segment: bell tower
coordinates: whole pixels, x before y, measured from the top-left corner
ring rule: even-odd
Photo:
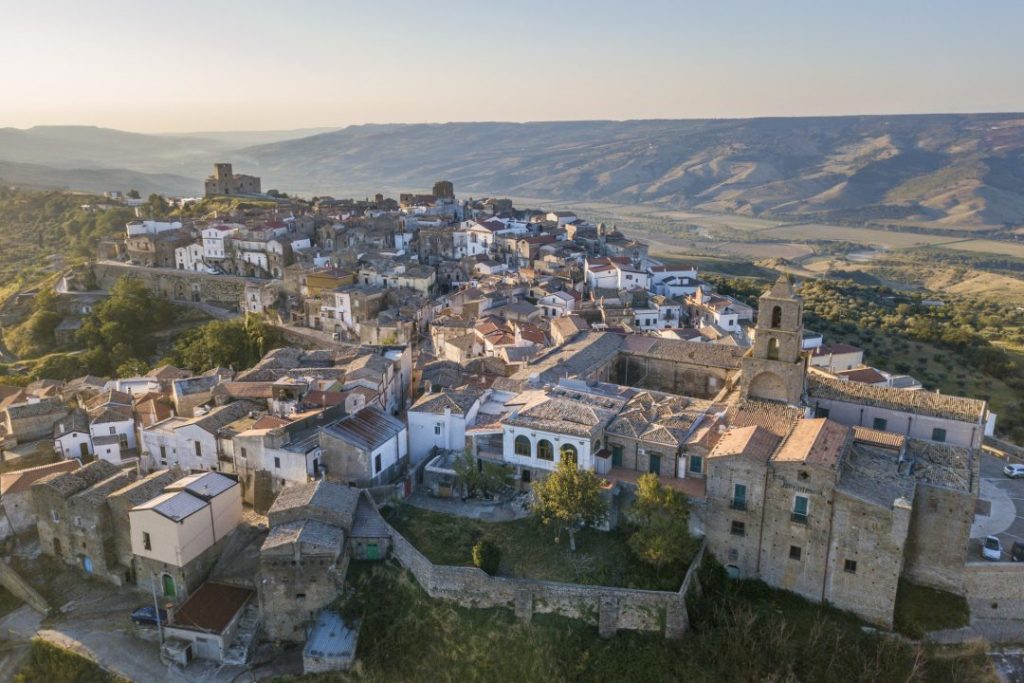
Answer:
[[[792,285],[786,276],[782,275],[771,288],[759,298],[757,323],[753,347],[741,363],[741,394],[744,399],[753,398],[798,404],[804,393],[805,368],[802,350],[803,330],[802,317],[803,313],[802,298],[795,294]]]

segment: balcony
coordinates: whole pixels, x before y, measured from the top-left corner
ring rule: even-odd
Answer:
[[[791,521],[797,523],[805,525],[809,524],[808,523],[808,516],[806,513],[792,512],[791,515]]]
[[[733,510],[744,511],[748,510],[747,509],[747,501],[744,499],[739,499],[735,498],[731,500],[729,507]]]

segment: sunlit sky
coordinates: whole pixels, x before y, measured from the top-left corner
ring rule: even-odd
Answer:
[[[1024,3],[1017,0],[844,0],[700,0],[454,0],[356,2],[351,0],[165,0],[0,0],[0,126],[28,127],[41,124],[89,124],[145,132],[277,129],[384,122],[725,117],[1024,110]]]

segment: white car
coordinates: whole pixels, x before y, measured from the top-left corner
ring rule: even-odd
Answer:
[[[1010,478],[1019,478],[1024,477],[1024,464],[1008,464],[1003,469],[1004,475]]]
[[[995,536],[987,536],[984,541],[982,547],[982,555],[984,559],[997,561],[1001,560],[1002,554],[1002,548],[1000,539]]]

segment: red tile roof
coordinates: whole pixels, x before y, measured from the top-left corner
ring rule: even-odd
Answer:
[[[5,473],[0,476],[0,497],[17,493],[29,489],[35,481],[54,473],[70,472],[78,469],[82,466],[77,460],[71,459],[45,465]]]
[[[222,633],[255,592],[250,589],[232,585],[210,582],[201,585],[174,614],[171,625],[213,633]]]

